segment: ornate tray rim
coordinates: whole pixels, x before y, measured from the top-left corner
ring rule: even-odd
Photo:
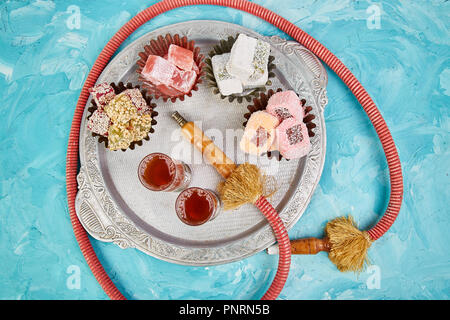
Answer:
[[[240,241],[236,241],[221,247],[185,247],[166,242],[143,232],[126,217],[115,204],[104,183],[98,161],[98,143],[87,131],[85,126],[86,108],[80,130],[80,171],[77,177],[79,190],[76,199],[76,213],[82,225],[92,237],[101,241],[114,243],[121,248],[136,248],[145,253],[165,261],[184,265],[201,266],[224,264],[240,260],[262,251],[276,242],[273,232],[268,223],[265,227]],[[151,38],[164,33],[178,33],[191,39],[195,39],[192,28],[219,29],[218,38],[224,38],[231,33],[242,32],[265,40],[292,62],[301,64],[310,73],[300,74],[292,71],[290,83],[295,91],[311,97],[312,113],[316,115],[317,125],[312,141],[312,148],[306,159],[300,182],[280,215],[288,230],[298,221],[303,214],[319,182],[324,165],[326,149],[326,131],[323,111],[328,102],[326,93],[327,77],[326,70],[316,56],[295,41],[287,41],[277,36],[267,37],[239,25],[213,20],[193,20],[159,28],[141,36],[121,50],[108,64],[97,81],[117,81],[121,78],[120,69],[137,61],[137,55],[127,53],[133,49],[137,52]]]

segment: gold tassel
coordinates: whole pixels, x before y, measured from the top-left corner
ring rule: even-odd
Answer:
[[[350,216],[347,218],[343,217],[337,218],[329,222],[328,223],[325,230],[330,243],[330,247],[329,258],[337,267],[342,272],[348,271],[361,272],[366,264],[368,263],[367,252],[372,242],[369,235],[366,231],[360,231],[356,226],[352,217]]]
[[[372,242],[367,232],[358,230],[351,216],[347,218],[341,217],[328,222],[325,230],[329,244],[329,258],[337,267],[341,272],[350,271],[360,272],[368,262],[367,255],[367,251]],[[269,183],[267,177],[261,173],[257,166],[247,163],[238,166],[225,181],[219,184],[218,189],[225,210],[230,210],[235,209],[246,203],[255,203],[261,195],[269,197],[276,191],[276,187],[271,191],[267,191]]]
[[[269,197],[276,192],[276,188],[272,187],[269,191],[269,186],[268,179],[265,175],[261,174],[260,170],[256,165],[245,163],[238,166],[230,175],[227,180],[219,184],[218,189],[219,194],[224,206],[224,210],[230,210],[235,209],[246,203],[255,203],[261,195]]]
[[[220,183],[218,189],[220,196],[224,206],[224,210],[231,210],[237,208],[246,203],[254,203],[262,195],[264,188],[264,180],[258,167],[249,163],[245,163],[238,166],[225,181]]]

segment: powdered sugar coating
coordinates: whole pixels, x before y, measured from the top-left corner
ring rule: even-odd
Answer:
[[[230,53],[225,53],[220,55],[214,55],[211,59],[212,66],[214,75],[216,82],[221,94],[225,96],[232,94],[239,93],[243,93],[243,87],[241,81],[237,78],[228,73],[225,66],[229,59]]]
[[[293,117],[297,119],[298,121],[302,121],[304,116],[304,110],[301,101],[295,92],[291,90],[286,91],[278,92],[271,96],[266,107],[266,111],[273,115],[278,117],[280,121],[282,121],[287,118],[291,118],[285,114],[287,112]],[[283,119],[279,116],[279,112],[285,115]],[[278,110],[282,108],[282,111]]]

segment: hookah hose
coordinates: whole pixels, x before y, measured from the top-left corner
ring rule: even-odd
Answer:
[[[400,210],[403,193],[403,183],[400,160],[393,139],[385,122],[376,106],[367,92],[347,67],[335,56],[319,42],[299,28],[285,19],[271,11],[257,4],[244,0],[166,0],[157,3],[139,13],[124,25],[108,42],[95,62],[82,88],[76,107],[69,137],[66,162],[66,186],[69,210],[75,236],[86,260],[96,279],[111,299],[125,299],[108,276],[96,255],[89,240],[88,236],[77,217],[75,209],[75,199],[77,191],[78,155],[80,126],[85,106],[89,96],[89,88],[93,86],[115,52],[127,37],[142,25],[153,18],[163,13],[179,7],[195,5],[216,5],[229,7],[250,13],[272,24],[289,35],[312,52],[328,65],[341,79],[351,91],[360,103],[372,123],[381,142],[386,158],[389,169],[391,190],[388,206],[383,216],[374,227],[367,231],[372,241],[381,237],[393,224]],[[273,293],[263,297],[269,299],[275,299],[277,295]]]
[[[277,212],[265,197],[264,190],[266,185],[264,177],[257,166],[245,163],[238,166],[207,136],[192,121],[188,121],[176,111],[171,116],[178,124],[185,139],[201,152],[205,160],[216,169],[216,171],[226,180],[219,183],[217,188],[225,211],[235,209],[246,203],[251,203],[255,205],[267,219],[275,234],[278,243],[279,253],[278,269],[274,279],[270,287],[262,298],[263,300],[276,298],[282,290],[288,277],[291,260],[291,245],[287,231],[282,220]]]

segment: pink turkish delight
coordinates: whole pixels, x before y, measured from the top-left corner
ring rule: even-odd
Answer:
[[[192,66],[191,70],[192,69],[196,74],[199,74],[200,70],[198,66],[195,62],[194,60]],[[168,54],[167,54],[162,57],[167,60],[168,60]]]
[[[266,111],[278,118],[280,122],[284,120],[292,117],[298,120],[298,121],[302,121],[304,116],[304,111],[300,100],[295,92],[291,90],[285,91],[276,93],[269,99]]]
[[[179,68],[186,71],[191,71],[193,67],[194,64],[193,53],[192,51],[176,45],[172,44],[169,46],[168,55],[168,61],[175,65]]]
[[[87,127],[89,130],[97,134],[104,136],[108,136],[108,130],[111,123],[110,119],[106,113],[98,109],[93,112],[93,113],[88,120]]]
[[[281,155],[287,159],[293,159],[300,158],[308,154],[310,147],[310,142],[306,125],[302,122],[292,117],[284,120],[276,129],[276,145],[271,148],[280,151]]]
[[[197,73],[193,70],[187,71],[178,69],[175,65],[162,57],[150,55],[144,68],[141,73],[143,77],[157,88],[163,94],[171,96],[177,96],[181,94],[190,92],[195,84],[197,77]]]
[[[191,90],[194,85],[196,81],[197,75],[194,71],[185,71],[181,70],[177,72],[176,72],[171,80],[171,87],[175,89],[184,93],[187,93]]]
[[[93,96],[94,100],[96,103],[98,108],[101,109],[106,105],[114,98],[115,94],[114,89],[107,83],[100,83],[89,89],[89,91]]]
[[[173,77],[174,73],[178,71],[175,65],[174,65],[167,60],[159,56],[153,55],[149,55],[144,68],[140,74],[147,80],[156,85],[161,84],[170,85],[172,77]]]

